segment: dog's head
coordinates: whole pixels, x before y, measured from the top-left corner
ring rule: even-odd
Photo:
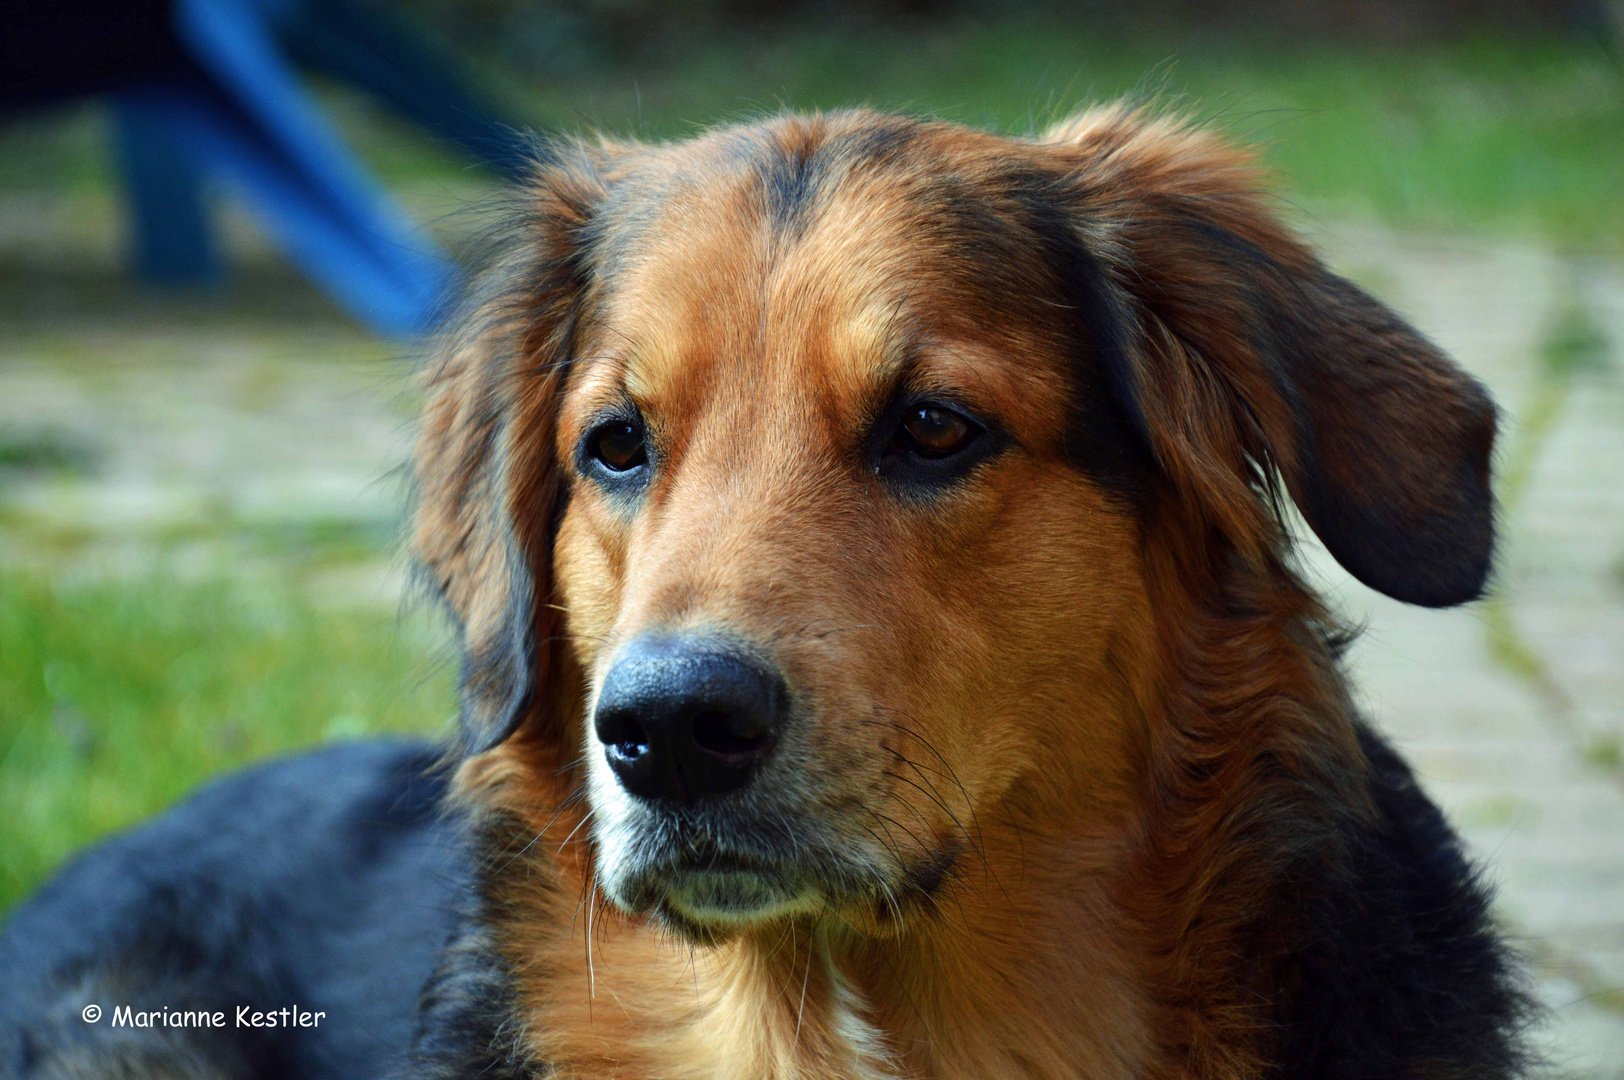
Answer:
[[[1483,390],[1381,304],[1324,268],[1271,216],[1249,161],[1205,132],[1109,109],[1027,141],[865,112],[775,119],[668,146],[552,145],[528,190],[515,244],[480,281],[436,368],[420,452],[416,551],[461,624],[466,646],[463,729],[470,753],[521,743],[539,802],[585,790],[598,883],[625,910],[654,911],[694,938],[828,906],[855,920],[932,895],[976,841],[978,819],[1016,802],[1076,821],[1128,798],[1156,573],[1174,573],[1192,589],[1240,565],[1269,570],[1285,552],[1273,491],[1277,474],[1326,547],[1360,580],[1407,602],[1447,606],[1479,594],[1493,546],[1489,466],[1496,416]]]

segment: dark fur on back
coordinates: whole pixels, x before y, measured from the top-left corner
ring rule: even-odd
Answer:
[[[1519,1075],[1528,1063],[1521,1035],[1533,1012],[1520,969],[1491,920],[1488,891],[1441,813],[1419,788],[1410,769],[1385,740],[1361,722],[1360,745],[1370,764],[1369,789],[1376,811],[1373,826],[1350,826],[1342,839],[1346,862],[1334,874],[1303,882],[1297,903],[1301,948],[1291,966],[1279,1019],[1282,1029],[1280,1077],[1326,1080],[1379,1080],[1420,1074],[1482,1079]]]
[[[0,1078],[175,1076],[189,1078],[349,1078],[381,1075],[411,1039],[416,997],[469,896],[470,870],[459,832],[439,811],[445,776],[434,768],[439,750],[422,744],[382,741],[334,747],[256,768],[210,785],[164,816],[81,855],[10,916],[0,936]],[[115,1008],[224,1011],[224,1028],[139,1028],[115,1026]],[[328,1014],[316,1027],[237,1027],[238,1006],[260,1011],[294,1007]],[[91,1003],[103,1009],[98,1023],[84,1023],[79,1011]]]

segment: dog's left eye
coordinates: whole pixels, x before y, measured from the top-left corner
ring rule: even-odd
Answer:
[[[937,406],[920,406],[909,410],[902,419],[892,438],[893,445],[898,449],[931,460],[945,459],[967,448],[981,432],[981,428],[965,417],[951,410]]]

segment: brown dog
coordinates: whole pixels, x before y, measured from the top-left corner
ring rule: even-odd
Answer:
[[[420,1063],[445,1074],[628,1078],[1499,1077],[1516,1072],[1522,998],[1457,841],[1393,754],[1353,713],[1337,657],[1346,635],[1293,571],[1281,485],[1341,564],[1366,583],[1409,603],[1449,606],[1478,596],[1490,566],[1495,409],[1482,388],[1386,308],[1325,268],[1275,219],[1252,161],[1206,131],[1112,107],[1024,140],[866,112],[781,117],[671,145],[551,145],[526,191],[511,243],[481,279],[434,372],[418,462],[417,556],[459,621],[466,647],[460,800],[475,813],[484,900],[426,997]]]

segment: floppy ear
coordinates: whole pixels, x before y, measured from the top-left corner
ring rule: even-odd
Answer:
[[[1497,411],[1484,388],[1379,301],[1328,270],[1271,214],[1251,159],[1206,132],[1114,107],[1070,120],[1046,136],[1068,158],[1069,201],[1118,314],[1129,390],[1160,465],[1246,549],[1267,543],[1266,507],[1256,493],[1274,467],[1305,518],[1336,559],[1359,580],[1395,598],[1428,607],[1457,604],[1480,596],[1491,565],[1494,529],[1490,466]]]
[[[472,283],[426,374],[427,397],[415,458],[417,495],[412,544],[416,563],[457,624],[462,646],[460,729],[464,752],[478,753],[502,743],[534,713],[553,653],[552,540],[562,495],[555,445],[556,417],[581,296],[588,276],[581,236],[603,188],[595,163],[583,148],[554,146],[520,195],[496,255]]]

